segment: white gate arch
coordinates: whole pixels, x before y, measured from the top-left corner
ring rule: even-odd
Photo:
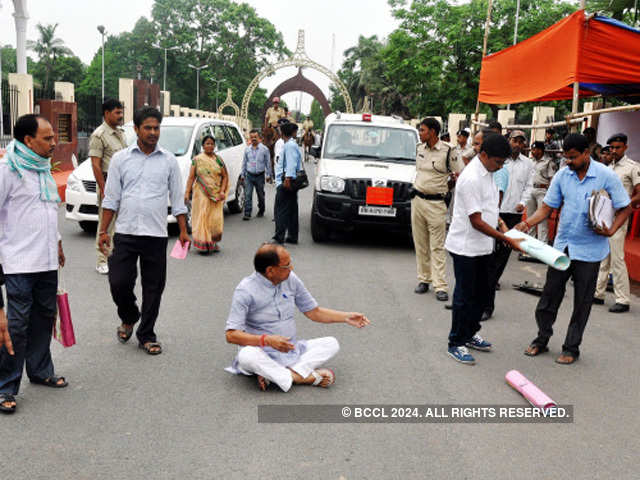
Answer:
[[[249,85],[244,95],[241,108],[241,114],[243,118],[248,118],[249,103],[254,92],[262,80],[279,70],[286,67],[311,68],[320,72],[327,76],[338,88],[345,101],[346,113],[353,113],[353,108],[351,99],[346,87],[343,83],[332,71],[312,60],[308,57],[305,51],[305,42],[304,29],[298,30],[298,41],[296,50],[291,57],[266,67],[256,75]]]

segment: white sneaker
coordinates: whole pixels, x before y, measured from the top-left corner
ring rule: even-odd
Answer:
[[[96,270],[99,274],[104,275],[108,274],[109,270],[109,269],[107,264],[102,264],[97,266],[96,265]]]

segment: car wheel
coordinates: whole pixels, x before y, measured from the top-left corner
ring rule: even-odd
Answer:
[[[237,214],[243,212],[244,208],[245,196],[244,182],[242,182],[238,179],[236,186],[235,199],[228,203],[229,212],[233,214]]]
[[[319,217],[315,212],[315,209],[312,209],[311,218],[311,233],[313,241],[317,243],[322,243],[328,241],[330,231],[324,224],[323,226]]]
[[[96,233],[98,225],[98,223],[97,222],[87,221],[80,221],[79,224],[80,228],[85,232],[90,233]]]

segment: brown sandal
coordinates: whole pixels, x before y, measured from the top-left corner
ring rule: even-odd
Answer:
[[[568,352],[563,352],[555,361],[556,363],[565,365],[569,365],[576,362],[578,358],[578,357],[575,356]]]
[[[122,343],[126,343],[131,337],[133,332],[133,326],[128,326],[124,324],[123,324],[117,328],[117,336],[118,340]]]
[[[549,351],[548,347],[534,344],[530,344],[524,352],[525,355],[533,357],[537,356],[541,354]]]

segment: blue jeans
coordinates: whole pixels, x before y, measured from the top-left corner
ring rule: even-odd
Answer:
[[[247,172],[245,176],[245,193],[244,216],[251,216],[252,208],[253,189],[255,188],[258,199],[258,212],[264,212],[265,208],[265,193],[264,189],[265,181],[265,176],[264,172],[259,174],[254,174]]]
[[[24,366],[30,379],[46,379],[54,375],[54,368],[50,351],[53,325],[57,314],[57,300],[58,271],[17,274],[5,274],[7,297],[7,314],[9,331],[16,355],[10,356],[4,347],[0,348],[0,392],[14,395],[18,394]]]

